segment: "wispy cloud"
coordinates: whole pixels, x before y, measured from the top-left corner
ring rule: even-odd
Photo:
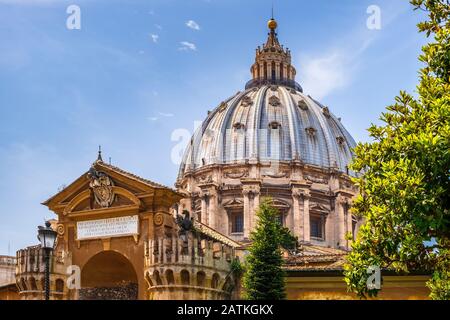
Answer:
[[[148,117],[148,120],[152,121],[156,121],[160,118],[156,117]]]
[[[184,51],[189,51],[187,50],[196,51],[197,49],[197,48],[195,44],[190,42],[185,41],[181,41],[183,42],[180,42],[181,47],[178,48],[179,50]]]
[[[200,30],[200,27],[198,23],[193,20],[190,20],[186,22],[186,26],[194,30]]]
[[[164,117],[172,117],[175,115],[172,113],[167,113],[159,112],[158,114]]]
[[[302,73],[302,84],[305,90],[305,92],[320,100],[336,90],[347,86],[350,81],[349,62],[346,60],[345,55],[340,52],[332,51],[320,57],[304,57],[301,59]]]
[[[153,43],[157,43],[159,39],[159,35],[155,34],[151,34],[150,36],[152,40]]]
[[[162,30],[163,28],[161,25],[157,24],[153,25],[159,30]]]

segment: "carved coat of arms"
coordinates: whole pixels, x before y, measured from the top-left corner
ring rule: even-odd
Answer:
[[[95,200],[97,204],[104,208],[106,207],[110,207],[114,201],[113,182],[109,176],[106,173],[95,170],[95,168],[91,168],[89,171],[88,176],[90,179],[90,183],[89,185],[93,192]]]

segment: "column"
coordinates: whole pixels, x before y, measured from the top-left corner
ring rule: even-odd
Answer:
[[[250,202],[249,197],[250,193],[249,190],[244,189],[243,191],[244,203],[244,238],[249,238],[251,229],[250,210]]]
[[[303,201],[303,217],[304,231],[303,229],[304,235],[304,241],[306,242],[310,242],[310,223],[309,204],[310,196],[309,191],[303,191],[302,195]]]
[[[294,235],[298,237],[299,240],[303,240],[304,236],[303,229],[303,217],[302,212],[300,209],[300,194],[299,190],[295,189],[294,189],[292,193],[293,201],[293,206],[292,210],[293,218],[293,229]]]
[[[256,226],[258,220],[257,213],[258,209],[259,211],[260,201],[260,192],[259,188],[258,188],[253,191],[253,209],[251,213],[252,219],[251,229],[254,229]]]
[[[203,224],[207,224],[208,223],[207,220],[208,216],[207,218],[207,201],[208,195],[205,193],[204,192],[201,196],[201,221]]]
[[[218,198],[216,190],[212,191],[210,196],[209,198],[208,217],[209,226],[214,229],[217,230],[217,217],[218,211],[217,213],[218,203]]]
[[[339,245],[338,246],[342,248],[346,248],[345,231],[346,228],[345,223],[345,215],[344,204],[346,203],[345,198],[341,197],[338,197],[336,201],[337,201],[337,228],[338,230],[337,235],[337,239],[336,239]]]

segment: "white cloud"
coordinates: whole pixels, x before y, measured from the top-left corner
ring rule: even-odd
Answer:
[[[159,39],[159,35],[155,34],[151,34],[150,36],[153,42],[153,43],[157,43]]]
[[[200,30],[200,27],[198,23],[193,20],[190,20],[186,22],[186,26],[194,30]]]
[[[369,34],[365,32],[355,36],[347,42],[343,41],[346,45],[338,49],[334,48],[329,48],[327,52],[318,56],[304,55],[300,57],[299,70],[299,77],[306,94],[310,95],[314,98],[320,100],[331,94],[337,90],[344,88],[351,84],[356,73],[358,66],[362,63],[363,55],[376,39],[376,33]]]
[[[301,81],[306,93],[317,99],[322,99],[337,89],[345,87],[350,82],[350,75],[347,69],[349,67],[344,56],[338,52],[331,52],[323,56],[315,58],[305,57],[301,60]]]
[[[160,115],[164,117],[172,117],[175,115],[172,113],[167,113],[159,112],[159,116]]]
[[[156,121],[160,118],[156,117],[148,117],[148,120],[152,121]]]
[[[157,24],[154,25],[157,29],[162,30],[163,28],[161,25]]]
[[[179,50],[184,51],[190,50],[195,51],[197,50],[197,48],[195,44],[190,42],[184,41],[179,43],[182,45],[178,48]]]

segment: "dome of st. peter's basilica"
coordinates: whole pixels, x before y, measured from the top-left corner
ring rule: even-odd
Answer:
[[[330,109],[303,92],[302,87],[295,81],[296,71],[291,62],[291,52],[279,43],[276,32],[277,24],[272,18],[268,24],[270,30],[267,41],[262,47],[257,48],[255,61],[251,68],[252,79],[247,83],[244,91],[238,93],[221,103],[211,111],[193,136],[185,152],[177,181],[177,189],[186,196],[180,203],[183,208],[193,212],[196,219],[229,237],[239,241],[246,241],[255,224],[255,212],[259,205],[261,197],[270,196],[280,213],[280,221],[304,242],[327,247],[349,249],[350,241],[345,239],[345,233],[356,233],[359,222],[347,210],[356,191],[349,178],[355,174],[348,169],[355,141]]]

